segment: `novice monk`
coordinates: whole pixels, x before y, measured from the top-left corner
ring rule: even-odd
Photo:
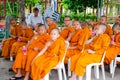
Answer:
[[[99,24],[105,24],[106,25],[106,29],[105,33],[106,33],[111,37],[113,33],[112,28],[111,29],[110,25],[107,24],[107,17],[103,15],[102,17],[101,15],[99,22],[94,23],[94,27]]]
[[[110,46],[108,47],[106,51],[105,62],[106,64],[110,64],[113,59],[114,61],[115,56],[118,54],[120,54],[120,24],[117,23],[113,25],[113,30],[114,34],[112,38],[110,39],[112,39],[111,42]]]
[[[12,57],[15,57],[17,53],[17,50],[21,47],[27,44],[28,41],[32,38],[34,34],[32,29],[27,27],[27,24],[26,23],[22,23],[21,26],[22,27],[21,30],[21,34],[18,38],[17,42],[15,42],[12,46],[12,48],[10,54]]]
[[[12,68],[13,70],[13,71],[17,74],[10,79],[12,80],[16,80],[14,79],[22,78],[22,76],[24,76],[26,72],[25,68],[29,66],[26,66],[29,64],[26,65],[27,62],[29,62],[28,59],[30,60],[31,58],[31,60],[37,55],[38,51],[35,50],[39,50],[40,51],[44,46],[46,42],[50,40],[50,38],[48,34],[46,32],[45,26],[43,24],[39,24],[37,30],[36,28],[37,34],[35,34],[29,43],[25,46],[24,47],[26,48],[26,52],[23,48],[22,46],[19,50],[18,50],[16,58]],[[31,62],[29,65],[30,67]]]
[[[53,28],[58,28],[53,19],[49,17],[47,17],[46,20],[47,26],[48,24],[48,28],[47,31],[49,35],[51,31]]]
[[[19,34],[20,36],[20,31],[19,31],[21,27],[18,25],[17,24],[15,19],[11,19],[10,22],[11,26],[10,24],[11,28],[10,26],[10,38],[7,39],[2,42],[2,55],[0,55],[6,58],[10,58],[10,52],[12,44],[17,41]]]
[[[52,68],[60,66],[62,60],[65,52],[66,47],[65,49],[65,41],[61,36],[60,38],[59,31],[60,30],[53,28],[55,29],[52,29],[50,34],[51,38],[52,39],[48,42],[47,42],[45,46],[40,52],[34,59],[32,63],[32,67],[31,74],[32,80],[43,80],[43,79],[45,76]]]
[[[63,37],[66,41],[67,39],[69,42],[68,37],[70,34],[71,33],[75,31],[73,27],[71,25],[71,21],[69,16],[67,16],[64,18],[64,22],[65,28],[64,26],[60,34],[62,38]]]
[[[67,63],[69,58],[76,54],[80,53],[82,51],[84,42],[84,32],[81,28],[80,22],[76,20],[75,22],[74,20],[73,27],[75,28],[75,32],[71,33],[71,38],[69,42],[70,44],[68,49],[67,52],[65,59],[65,63]]]
[[[77,74],[77,76],[79,76],[78,80],[82,80],[82,78],[83,78],[86,67],[88,65],[92,63],[100,62],[102,58],[102,56],[104,52],[107,48],[109,44],[110,40],[109,36],[106,34],[103,33],[106,31],[106,25],[102,24],[100,24],[96,26],[96,36],[90,39],[89,42],[88,46],[82,53],[78,53],[78,55],[73,56],[71,60],[71,71],[74,73],[70,79],[71,80],[75,80]]]

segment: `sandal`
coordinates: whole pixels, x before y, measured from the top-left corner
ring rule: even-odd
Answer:
[[[14,76],[8,80],[18,80],[23,78],[23,76],[19,77]]]

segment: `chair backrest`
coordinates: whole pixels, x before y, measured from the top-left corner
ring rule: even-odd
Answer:
[[[104,63],[104,59],[106,54],[106,52],[105,50],[102,56],[101,62],[99,63]]]
[[[62,61],[62,63],[64,63],[64,59],[66,55],[68,47],[69,47],[69,42],[67,41],[65,41],[66,47],[64,55]]]

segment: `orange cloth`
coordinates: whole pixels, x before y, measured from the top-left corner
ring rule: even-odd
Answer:
[[[45,34],[41,35],[37,38],[39,39],[34,42],[34,40],[28,48],[28,49],[27,55],[28,53],[27,57],[26,68],[25,70],[30,72],[30,66],[32,61],[35,57],[43,48],[46,42],[48,42],[50,40],[50,36],[48,34]],[[36,47],[40,50],[36,51],[33,49],[36,48]]]
[[[109,44],[110,40],[109,36],[107,34],[103,34],[101,35],[100,35],[97,37],[90,43],[88,48],[83,51],[83,52],[76,55],[71,58],[71,66],[70,67],[71,71],[73,71],[76,75],[80,76],[84,76],[84,73],[87,65],[92,64],[90,63],[100,62],[102,58],[102,56],[104,52],[107,48]],[[92,54],[93,53],[88,53],[88,49],[90,49],[94,51],[96,52]]]
[[[13,38],[11,37],[7,39],[2,42],[2,55],[0,55],[6,58],[9,58],[10,56],[10,51],[13,43],[17,41],[17,37],[19,36],[20,32],[17,31],[19,31],[21,27],[19,25],[15,25],[15,26],[10,28],[10,35],[16,36],[16,38]]]
[[[120,33],[116,34],[114,41],[115,39],[115,44],[117,45],[110,45],[106,51],[106,53],[105,60],[104,60],[106,64],[110,64],[113,59],[114,61],[115,56],[118,54],[120,54]]]
[[[71,27],[65,27],[60,33],[61,37],[62,37],[66,40],[68,37],[70,33],[75,31],[73,27],[69,26]]]
[[[65,59],[65,63],[67,63],[69,58],[76,54],[80,53],[83,48],[84,40],[84,31],[79,29],[78,31],[77,29],[71,38],[71,40],[69,42],[71,47],[76,47],[76,49],[68,49],[67,52]]]
[[[48,29],[47,30],[48,34],[50,34],[50,33],[53,28],[58,28],[57,25],[53,23],[54,24],[49,25]]]
[[[111,25],[105,24],[106,26],[106,32],[104,33],[106,33],[111,37],[113,34],[112,28],[109,26]],[[97,23],[94,23],[93,27],[94,25],[94,27],[99,24],[101,23],[99,22],[95,22]]]
[[[42,35],[35,35],[32,39],[31,45],[30,43],[28,46],[27,53],[24,54],[22,51],[23,49],[23,47],[19,48],[19,50],[18,50],[16,58],[14,63],[12,67],[13,70],[16,74],[17,72],[17,70],[18,68],[22,70],[22,74],[24,77],[26,70],[25,71],[26,67],[30,66],[31,65],[27,63],[30,63],[33,58],[30,58],[35,56],[37,56],[35,55],[39,52],[34,51],[33,48],[38,47],[40,51],[43,47],[44,47],[45,43],[50,40],[50,36],[48,34],[44,34]],[[32,53],[30,53],[31,50]]]
[[[44,78],[47,73],[59,63],[59,60],[61,62],[65,52],[65,40],[61,37],[60,37],[54,42],[53,43],[51,46],[49,46],[45,53],[40,56],[37,58],[35,60],[32,65],[31,70],[31,74],[32,80],[41,80],[39,79]]]
[[[21,38],[19,39],[22,41],[18,42],[15,42],[12,46],[11,52],[10,55],[14,57],[15,56],[16,56],[18,49],[23,46],[27,44],[28,41],[32,38],[34,34],[32,29],[30,28],[25,28],[27,29],[21,30],[22,32],[20,35]]]

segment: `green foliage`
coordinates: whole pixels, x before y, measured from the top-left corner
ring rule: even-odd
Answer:
[[[69,9],[74,12],[76,13],[78,9],[79,12],[83,12],[86,8],[87,7],[97,8],[97,1],[99,0],[63,0],[63,4],[64,8]]]

